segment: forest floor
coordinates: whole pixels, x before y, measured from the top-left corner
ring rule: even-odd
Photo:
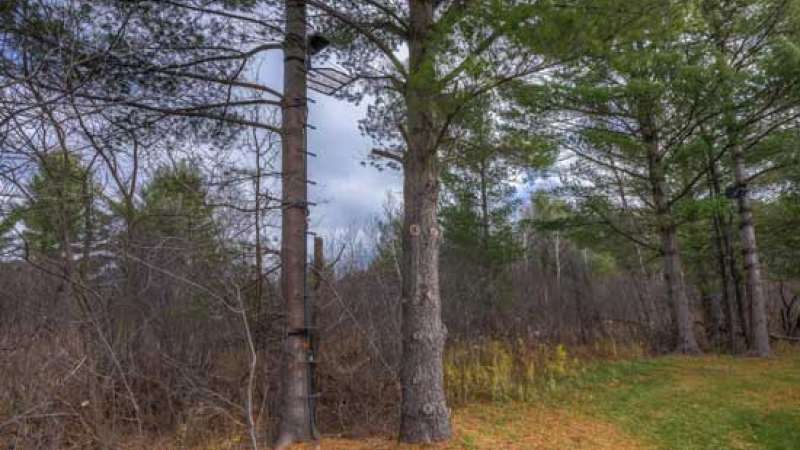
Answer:
[[[547,389],[537,401],[475,404],[455,409],[453,413],[454,437],[448,444],[423,446],[401,445],[389,439],[372,438],[355,440],[332,438],[324,438],[318,448],[325,450],[415,450],[419,449],[484,450],[585,449],[658,449],[699,450],[744,449],[800,450],[800,351],[782,351],[778,356],[765,360],[721,356],[681,357],[675,356],[597,364],[575,377]],[[299,445],[293,449],[316,448]]]

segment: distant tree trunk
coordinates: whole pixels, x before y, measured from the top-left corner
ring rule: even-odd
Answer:
[[[583,264],[576,260],[578,258],[569,258],[567,265],[571,259],[572,272],[573,276],[568,285],[572,286],[575,298],[576,314],[579,336],[578,335],[581,345],[587,345],[594,340],[595,335],[595,331],[599,326],[601,334],[603,325],[598,313],[594,305],[594,289],[588,261],[588,255],[586,249],[583,250]]]
[[[438,267],[440,236],[437,220],[437,207],[439,192],[439,167],[436,153],[438,134],[437,130],[435,76],[432,51],[429,47],[434,16],[432,0],[411,0],[410,5],[409,61],[410,78],[406,88],[407,117],[406,122],[407,152],[404,163],[404,221],[403,225],[402,336],[403,355],[401,369],[402,400],[401,411],[400,440],[408,443],[444,441],[451,437],[451,429],[443,382],[443,359],[446,330],[441,319],[441,304]]]
[[[720,347],[723,341],[724,317],[722,298],[721,293],[708,291],[704,289],[700,292],[703,305],[707,335],[709,342],[715,349]]]
[[[556,279],[557,285],[560,291],[561,285],[561,269],[560,246],[560,234],[557,230],[554,237],[554,251],[556,271]]]
[[[318,332],[319,328],[318,324],[323,302],[323,281],[327,279],[325,258],[324,253],[324,243],[322,237],[315,236],[314,241],[314,246],[312,270],[313,276],[311,280],[312,298],[312,307],[309,312],[311,316],[306,318],[307,323],[311,325],[310,338],[310,344],[311,354],[314,360],[318,360],[320,340]],[[309,386],[312,394],[320,384],[320,376],[315,366],[309,366],[309,373],[310,381]],[[317,403],[315,399],[309,403],[310,411],[310,415],[313,424],[316,424],[317,412]]]
[[[481,225],[482,237],[481,235],[482,242],[481,242],[485,255],[488,255],[489,247],[489,243],[490,221],[489,216],[488,191],[486,175],[486,162],[481,160],[479,173],[480,179],[481,211]],[[490,261],[486,260],[484,264],[488,265]]]
[[[501,268],[490,259],[490,230],[491,224],[489,206],[487,163],[487,159],[481,159],[479,163],[480,203],[481,219],[481,241],[482,257],[480,258],[479,265],[482,270],[481,277],[480,290],[481,300],[489,304],[491,316],[496,315],[497,301],[497,289],[496,282]],[[489,325],[494,328],[494,323]]]
[[[795,314],[795,306],[800,298],[796,295],[792,295],[791,300],[787,298],[785,294],[784,281],[780,280],[779,292],[782,304],[782,308],[780,312],[782,328],[785,336],[790,337],[795,337],[797,331],[800,330],[800,310]]]
[[[677,338],[676,352],[684,354],[696,354],[701,353],[694,334],[692,317],[688,299],[685,290],[685,286],[678,245],[677,229],[671,213],[671,208],[667,199],[666,178],[661,157],[656,140],[651,138],[649,144],[650,149],[648,153],[649,171],[653,200],[656,210],[656,217],[661,237],[665,279],[667,290],[667,296],[673,308],[673,312]]]
[[[282,115],[282,179],[283,199],[281,261],[281,292],[285,303],[286,325],[282,371],[282,407],[277,446],[283,448],[296,441],[307,441],[313,438],[314,431],[309,409],[309,383],[307,365],[308,332],[305,321],[305,280],[307,213],[308,215],[305,149],[305,128],[307,115],[306,82],[306,6],[304,0],[286,0],[286,35],[284,47],[284,105]]]
[[[736,311],[738,318],[740,328],[740,332],[744,339],[746,346],[749,347],[751,342],[749,320],[746,313],[745,300],[742,285],[741,274],[738,265],[734,244],[733,219],[732,214],[728,213],[728,217],[723,217],[721,222],[723,243],[726,249],[725,253],[727,265],[732,287],[732,292],[734,295]]]
[[[720,288],[723,313],[727,334],[729,348],[732,353],[738,352],[737,343],[738,341],[736,325],[736,312],[734,302],[731,294],[731,278],[728,266],[726,252],[728,248],[723,237],[723,218],[719,211],[715,211],[712,219],[713,243],[716,253],[718,270],[720,279]],[[709,161],[708,172],[708,178],[710,194],[714,198],[721,198],[721,187],[715,161]]]
[[[669,225],[662,228],[662,243],[664,255],[664,263],[665,279],[667,287],[667,294],[673,305],[678,342],[676,348],[677,353],[690,354],[698,354],[700,350],[694,335],[693,324],[688,298],[685,291],[685,286],[678,246],[677,232],[674,225]]]
[[[720,288],[721,300],[729,348],[732,353],[737,353],[737,337],[736,314],[734,302],[731,296],[731,281],[726,261],[725,249],[722,237],[720,218],[715,212],[713,220],[714,244],[717,260],[718,271],[720,279]]]
[[[765,298],[762,284],[754,221],[753,220],[752,209],[748,193],[748,187],[745,166],[744,155],[739,146],[734,146],[733,150],[735,185],[737,190],[736,195],[740,220],[741,243],[745,270],[745,284],[747,293],[750,300],[751,326],[752,340],[750,344],[750,349],[756,356],[765,357],[770,355],[770,347]]]
[[[651,333],[654,331],[655,321],[653,317],[655,314],[655,307],[653,302],[650,284],[650,275],[645,264],[641,247],[638,243],[634,243],[634,247],[637,255],[638,269],[641,276],[639,280],[634,280],[635,285],[642,309],[642,317],[647,325],[648,332]]]
[[[261,230],[262,222],[261,224],[262,206],[261,200],[262,194],[262,179],[261,154],[260,149],[256,141],[255,146],[255,186],[254,205],[255,213],[254,217],[255,237],[255,262],[256,268],[255,291],[254,300],[251,314],[257,321],[257,330],[261,332],[263,323],[261,312],[262,308],[264,278]]]

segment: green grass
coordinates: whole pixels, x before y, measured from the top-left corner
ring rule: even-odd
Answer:
[[[800,450],[800,356],[797,352],[766,360],[709,356],[697,358],[670,357],[599,365],[560,389],[549,401],[554,405],[570,403],[592,415],[617,425],[626,432],[659,449],[694,450],[743,449]]]

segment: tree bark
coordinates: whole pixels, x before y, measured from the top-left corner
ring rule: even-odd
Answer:
[[[649,143],[650,148],[648,153],[649,171],[653,200],[656,211],[656,217],[661,238],[664,267],[664,274],[668,299],[672,306],[677,340],[675,352],[685,354],[697,354],[701,353],[694,334],[693,323],[689,302],[686,294],[682,268],[678,245],[677,229],[672,216],[670,206],[667,198],[666,177],[657,144],[654,140]]]
[[[742,285],[741,276],[734,247],[733,226],[733,217],[729,212],[728,217],[722,217],[723,244],[726,246],[726,263],[728,267],[728,271],[731,277],[732,289],[735,300],[735,304],[741,331],[741,334],[744,339],[746,347],[750,347],[751,337],[749,321],[746,313],[745,300]]]
[[[745,271],[745,284],[747,294],[750,300],[751,328],[752,339],[750,344],[750,351],[757,356],[765,357],[770,355],[770,347],[765,298],[763,289],[752,209],[749,197],[744,157],[740,147],[735,146],[733,150],[735,185],[737,190],[736,195],[738,206],[742,249]]]
[[[682,267],[678,247],[677,231],[674,225],[670,224],[661,228],[665,279],[667,289],[667,294],[673,307],[677,338],[676,352],[684,354],[697,354],[701,353],[694,334],[693,323],[688,298],[686,294]]]
[[[719,211],[715,211],[713,215],[712,227],[713,237],[713,243],[716,255],[718,270],[720,278],[720,287],[729,348],[732,353],[737,353],[738,349],[737,345],[738,341],[736,321],[736,311],[731,290],[731,276],[727,262],[727,256],[728,246],[724,238],[723,229],[723,223],[724,219]],[[721,198],[721,188],[716,164],[713,160],[709,160],[708,173],[708,178],[710,194],[713,198]]]
[[[309,407],[308,334],[305,318],[305,281],[307,216],[308,212],[306,174],[305,129],[307,115],[306,66],[306,6],[304,0],[286,0],[286,37],[284,47],[284,84],[282,120],[282,199],[281,289],[286,313],[286,331],[282,369],[282,410],[276,447],[284,448],[293,442],[311,440],[315,435]]]
[[[432,57],[429,45],[433,23],[433,2],[429,0],[411,0],[410,6],[409,61],[409,77],[405,93],[407,109],[406,127],[407,147],[404,164],[404,221],[403,225],[402,336],[403,357],[400,373],[402,393],[400,441],[412,443],[444,441],[451,437],[451,429],[443,379],[443,359],[446,330],[442,322],[438,264],[440,234],[437,221],[437,207],[439,192],[439,166],[436,153],[438,132],[435,101],[436,91]]]
[[[732,353],[737,353],[737,337],[734,302],[732,298],[730,289],[731,283],[726,262],[725,249],[723,241],[719,215],[715,212],[713,220],[713,230],[714,236],[713,243],[716,253],[718,273],[720,277],[720,286],[722,306],[729,348]]]

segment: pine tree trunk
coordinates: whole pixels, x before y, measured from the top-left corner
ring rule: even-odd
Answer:
[[[401,371],[402,395],[401,440],[405,442],[432,442],[444,440],[450,437],[450,424],[443,383],[443,357],[446,331],[441,319],[441,305],[438,270],[439,234],[436,214],[439,186],[434,156],[418,160],[409,154],[405,176],[404,191],[405,207],[403,237],[403,322],[402,326],[403,346],[403,358]]]
[[[728,214],[728,217],[723,217],[722,225],[723,235],[723,243],[726,248],[726,262],[731,279],[732,291],[734,295],[735,303],[741,334],[744,339],[746,347],[750,348],[750,329],[749,320],[745,311],[745,300],[742,285],[741,274],[738,265],[734,245],[733,219],[732,214]]]
[[[735,315],[736,315],[734,303],[731,294],[731,282],[726,262],[725,249],[722,236],[719,214],[715,213],[714,218],[713,230],[714,234],[714,245],[717,259],[717,263],[720,280],[721,298],[729,349],[733,353],[737,353],[737,344],[738,340],[737,335]]]
[[[723,313],[725,320],[729,348],[732,354],[738,351],[737,345],[738,339],[736,321],[736,313],[733,296],[731,290],[731,277],[727,263],[727,258],[726,254],[728,247],[724,239],[723,230],[723,217],[719,211],[715,211],[713,215],[712,229],[713,235],[713,244],[716,252],[718,271],[720,279],[720,287],[722,298]],[[717,169],[716,162],[710,160],[708,168],[708,178],[710,194],[713,198],[721,198],[721,188]]]
[[[402,394],[400,440],[411,443],[443,441],[451,437],[451,429],[443,382],[443,361],[446,330],[441,319],[441,304],[438,267],[440,236],[437,219],[437,207],[439,192],[439,169],[436,152],[437,128],[435,97],[431,56],[427,47],[433,23],[433,5],[431,0],[411,0],[410,5],[409,66],[410,77],[406,90],[407,120],[406,124],[407,152],[404,164],[404,194],[402,309],[402,339],[403,355],[401,369]]]
[[[673,224],[661,228],[664,265],[664,271],[668,297],[673,307],[677,337],[676,352],[684,354],[696,354],[701,353],[694,334],[693,323],[688,298],[686,294],[680,257],[678,247],[677,231]]]
[[[761,357],[770,356],[770,347],[766,308],[766,301],[763,291],[760,269],[760,265],[756,239],[755,229],[750,201],[748,194],[744,157],[740,148],[734,147],[733,152],[735,181],[737,188],[737,198],[740,221],[740,228],[742,248],[745,270],[745,280],[746,291],[750,300],[751,326],[752,337],[750,350],[754,354]]]
[[[649,158],[649,172],[652,192],[661,239],[664,267],[664,274],[668,299],[672,306],[677,340],[675,351],[684,354],[696,354],[701,353],[694,334],[692,317],[688,299],[686,294],[682,268],[678,246],[677,230],[671,212],[671,208],[667,199],[666,178],[656,142],[650,142]]]
[[[307,198],[305,140],[305,127],[307,106],[305,69],[306,63],[306,8],[304,0],[286,0],[286,36],[284,52],[284,104],[282,116],[282,178],[283,200],[281,258],[281,292],[285,303],[286,325],[282,371],[282,407],[277,446],[282,449],[292,442],[311,440],[314,432],[309,411],[309,397],[308,360],[306,352],[308,341],[308,332],[305,321],[305,281],[307,213]]]

